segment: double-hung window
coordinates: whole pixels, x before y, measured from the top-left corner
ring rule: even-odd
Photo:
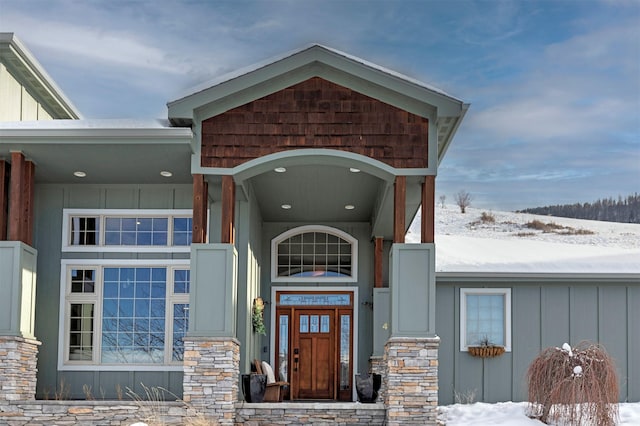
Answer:
[[[87,370],[96,369],[127,370],[180,369],[184,351],[183,340],[188,328],[190,279],[189,260],[182,252],[191,245],[191,210],[150,210],[123,211],[109,210],[64,210],[65,230],[63,246],[69,252],[84,252],[80,259],[68,252],[61,263],[61,289],[60,324],[59,367],[63,370]],[[98,254],[102,251],[110,251],[108,260]],[[97,252],[96,258],[86,258],[93,256],[86,252]],[[167,260],[165,253],[177,253]],[[152,251],[144,257],[135,254]],[[162,252],[161,259],[153,252]]]
[[[504,346],[506,351],[511,351],[511,290],[507,288],[462,288],[460,292],[460,347],[462,351],[467,351],[469,346],[479,346],[485,344]]]

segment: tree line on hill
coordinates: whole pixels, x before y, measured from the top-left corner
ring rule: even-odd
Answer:
[[[626,197],[619,196],[617,200],[613,198],[600,199],[592,203],[580,203],[531,208],[518,211],[518,212],[572,218],[615,222],[628,223],[640,223],[640,194],[635,193]]]

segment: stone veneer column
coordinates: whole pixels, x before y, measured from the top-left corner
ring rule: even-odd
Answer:
[[[438,389],[438,357],[439,337],[420,338],[408,337],[393,337],[385,344],[386,378],[387,387],[385,396],[386,420],[388,425],[405,425],[409,424],[422,425],[435,425],[437,421]]]
[[[235,421],[235,403],[237,399],[240,356],[240,344],[237,339],[229,337],[186,337],[184,339],[184,361],[183,400],[208,419],[213,420],[222,425],[233,425]]]
[[[0,336],[0,406],[5,401],[35,400],[36,388],[37,358],[39,341],[16,336]]]
[[[374,356],[369,357],[370,365],[370,374],[381,374],[381,387],[378,394],[377,402],[385,402],[385,393],[387,385],[387,373],[386,362],[384,356]]]

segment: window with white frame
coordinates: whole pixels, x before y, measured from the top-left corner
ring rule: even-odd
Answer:
[[[337,229],[325,226],[303,226],[285,232],[272,240],[272,281],[277,282],[288,281],[301,282],[308,281],[353,282],[357,281],[357,240],[348,234]]]
[[[120,264],[116,261],[90,262],[75,263],[63,261],[65,278],[64,317],[61,322],[65,325],[63,351],[64,366],[82,365],[119,366],[139,365],[143,366],[166,365],[183,361],[183,340],[188,328],[190,273],[186,262],[165,266],[156,261],[148,264]]]
[[[485,343],[504,346],[506,351],[511,351],[511,289],[505,288],[462,288],[460,292],[460,346],[462,351],[467,351],[469,346],[479,346]]]
[[[184,252],[188,251],[192,240],[192,210],[187,209],[159,210],[131,210],[109,209],[96,210],[84,209],[64,209],[63,232],[63,244],[62,251],[161,251]]]

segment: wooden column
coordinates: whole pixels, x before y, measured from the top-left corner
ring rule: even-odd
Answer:
[[[383,237],[376,237],[374,241],[374,288],[383,288]]]
[[[422,186],[421,205],[422,203],[421,226],[421,243],[434,243],[435,225],[435,176],[425,176],[425,181]]]
[[[12,162],[11,167],[10,184],[9,205],[9,228],[8,232],[10,241],[21,241],[26,243],[26,239],[23,230],[23,216],[25,208],[25,202],[27,195],[24,188],[25,168],[26,167],[24,155],[20,152],[12,152],[11,155]]]
[[[24,169],[23,188],[23,208],[22,225],[21,225],[23,236],[22,241],[31,246],[33,246],[34,211],[35,185],[35,164],[31,161],[26,161]]]
[[[207,227],[208,190],[208,184],[202,174],[195,174],[193,177],[193,210],[192,233],[192,243],[206,243]]]
[[[10,170],[10,166],[8,162],[4,160],[0,160],[0,241],[5,241],[7,237],[9,194]]]
[[[221,225],[221,243],[234,244],[235,242],[235,229],[234,225],[235,211],[235,183],[232,175],[226,175],[222,177],[222,207],[221,218],[222,216]]]
[[[406,176],[396,176],[394,188],[394,234],[393,243],[405,243],[405,235],[406,229],[405,225],[406,209]]]

